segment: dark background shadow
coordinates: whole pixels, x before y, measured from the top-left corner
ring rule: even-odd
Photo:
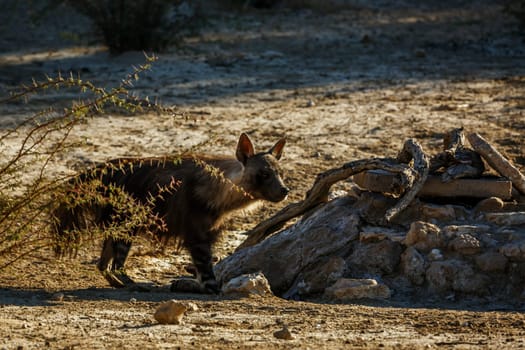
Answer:
[[[211,103],[245,94],[313,87],[326,87],[327,93],[348,92],[364,89],[360,83],[378,80],[377,84],[366,84],[366,90],[416,81],[498,78],[525,74],[525,46],[516,19],[503,12],[503,2],[450,0],[446,1],[397,1],[384,4],[380,1],[356,2],[334,12],[278,9],[237,13],[212,11],[197,33],[183,39],[178,47],[170,47],[135,86],[134,90],[139,94],[171,104],[184,105]],[[60,8],[45,17],[40,23],[34,24],[27,15],[28,8],[17,6],[13,11],[2,14],[0,33],[0,94],[4,95],[31,80],[70,72],[105,87],[116,86],[132,66],[144,62],[143,52],[132,52],[113,57],[101,46],[87,20],[71,10]]]

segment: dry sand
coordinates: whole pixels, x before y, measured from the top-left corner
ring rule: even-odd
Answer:
[[[106,113],[75,129],[71,139],[85,140],[82,146],[65,155],[53,170],[59,175],[88,162],[123,156],[161,155],[190,149],[232,155],[240,132],[248,132],[259,149],[268,147],[285,134],[288,141],[282,161],[287,183],[292,189],[288,202],[302,199],[318,173],[352,160],[377,156],[395,156],[406,138],[416,138],[430,154],[440,149],[443,132],[463,125],[467,131],[478,131],[519,167],[525,167],[523,135],[525,128],[525,44],[513,19],[502,12],[502,6],[492,1],[447,1],[417,2],[356,1],[346,9],[325,13],[312,10],[256,12],[239,15],[218,13],[199,34],[187,37],[180,47],[161,54],[151,70],[136,83],[133,92],[178,108],[179,115],[144,114],[128,116]],[[415,300],[410,305],[397,303],[331,305],[316,301],[304,302],[255,298],[232,300],[216,296],[173,294],[162,288],[149,294],[111,289],[94,268],[98,245],[84,250],[74,261],[27,261],[0,273],[0,348],[12,349],[49,348],[66,349],[141,348],[145,349],[198,348],[383,348],[524,348],[525,324],[522,305],[498,305],[461,301]],[[71,44],[58,34],[87,26],[80,18],[63,16],[61,10],[42,27],[30,27],[26,19],[3,13],[0,47],[0,91],[3,96],[20,84],[58,72],[78,71],[83,78],[104,86],[116,86],[134,64],[143,63],[143,53],[129,53],[113,57],[103,48],[91,45],[88,35]],[[164,284],[184,272],[187,255],[150,254],[148,246],[140,243],[129,263],[130,274],[141,280]],[[79,96],[60,92],[34,98],[29,105],[0,104],[0,124],[6,129],[42,107],[64,103]],[[216,255],[225,256],[242,240],[242,233],[286,203],[267,206],[231,221]],[[188,315],[183,325],[157,325],[152,315],[159,302],[174,298],[194,300],[200,309]],[[272,334],[287,324],[296,340],[278,340]]]

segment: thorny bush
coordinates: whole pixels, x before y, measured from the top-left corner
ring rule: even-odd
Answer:
[[[48,89],[65,90],[75,90],[85,98],[79,102],[75,102],[60,112],[51,108],[33,115],[12,129],[5,130],[0,133],[0,222],[0,270],[22,259],[41,258],[43,249],[54,247],[59,253],[78,248],[74,244],[98,234],[119,236],[138,226],[156,225],[159,221],[150,215],[148,205],[140,205],[118,188],[107,188],[108,198],[101,198],[98,190],[100,185],[95,182],[76,184],[75,191],[69,191],[75,175],[50,176],[52,167],[58,164],[61,155],[79,145],[69,139],[69,135],[74,128],[93,116],[102,114],[106,107],[118,108],[130,112],[148,109],[163,113],[175,113],[172,109],[152,104],[131,94],[128,90],[141,73],[148,69],[157,57],[146,57],[146,63],[135,68],[117,87],[107,90],[72,75],[66,78],[60,75],[40,81],[33,80],[32,84],[21,87],[19,91],[0,99],[0,104],[17,103],[22,99],[30,104],[32,95],[43,93]],[[116,227],[108,227],[103,230],[71,232],[69,237],[60,241],[53,237],[50,228],[54,223],[52,213],[57,209],[58,199],[72,208],[86,201],[92,203],[101,203],[108,200],[117,209],[115,215],[120,215],[124,218]]]

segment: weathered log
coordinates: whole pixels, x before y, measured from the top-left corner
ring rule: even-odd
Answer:
[[[418,193],[417,197],[429,197],[452,198],[461,197],[482,198],[497,197],[506,200],[512,199],[512,184],[507,178],[491,178],[491,177],[476,179],[459,179],[446,182],[442,182],[441,177],[437,176],[429,175],[424,185]],[[374,170],[361,173],[354,176],[354,181],[359,187],[373,192],[392,193],[396,194],[395,189],[397,188],[398,176],[389,172],[378,170]]]
[[[487,162],[490,166],[503,176],[507,177],[522,194],[525,194],[525,176],[515,167],[500,153],[489,143],[481,136],[477,133],[470,133],[467,137],[471,145]]]
[[[307,193],[306,198],[302,201],[290,204],[278,212],[272,217],[260,223],[252,230],[247,232],[248,238],[236,249],[239,250],[257,244],[274,232],[283,227],[286,222],[293,218],[303,214],[319,204],[327,201],[330,188],[334,183],[344,180],[353,175],[367,170],[380,169],[400,174],[402,179],[400,186],[404,189],[410,188],[395,206],[388,211],[385,217],[386,222],[390,220],[404,209],[410,203],[421,187],[428,174],[428,160],[418,143],[410,139],[406,141],[403,148],[398,157],[397,161],[389,158],[376,158],[360,160],[349,162],[338,168],[332,169],[318,175],[312,187]],[[414,158],[414,169],[405,164],[398,163],[408,163]],[[412,190],[413,184],[416,190]]]

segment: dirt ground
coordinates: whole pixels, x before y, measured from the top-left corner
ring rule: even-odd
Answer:
[[[501,3],[492,1],[353,1],[322,12],[318,9],[254,11],[238,14],[216,13],[198,33],[190,35],[178,47],[159,55],[159,61],[134,85],[136,93],[176,107],[181,114],[124,116],[110,113],[79,126],[70,137],[85,141],[82,146],[67,154],[54,169],[58,175],[88,162],[123,156],[161,155],[191,149],[232,155],[240,132],[248,132],[260,150],[271,146],[283,135],[288,139],[282,164],[291,193],[286,203],[266,206],[230,221],[216,254],[219,258],[228,254],[244,239],[242,233],[284,205],[302,198],[318,173],[355,159],[395,155],[406,138],[416,138],[429,154],[439,150],[444,132],[456,126],[481,133],[520,168],[525,168],[525,44],[514,19],[503,13]],[[75,260],[55,261],[49,252],[47,259],[24,261],[0,272],[0,349],[54,348],[59,349],[151,349],[196,348],[212,349],[277,348],[319,349],[356,348],[525,348],[525,304],[496,305],[478,300],[427,300],[370,302],[336,305],[321,300],[287,301],[276,297],[233,299],[217,296],[170,293],[167,287],[171,279],[182,274],[189,260],[185,253],[172,255],[174,248],[169,246],[164,254],[156,253],[145,242],[138,242],[127,268],[136,279],[158,285],[151,293],[111,289],[94,268],[99,246],[86,247]],[[40,26],[30,25],[20,8],[0,14],[0,93],[3,97],[19,85],[59,71],[80,73],[83,78],[104,86],[115,86],[133,66],[143,62],[142,52],[111,56],[102,47],[94,45],[89,33],[71,40],[67,34],[86,27],[85,21],[60,8]],[[31,100],[29,105],[0,104],[0,125],[7,129],[39,108],[74,99],[78,95],[52,92]],[[178,325],[158,325],[152,316],[159,303],[169,299],[190,300],[199,306]],[[278,340],[272,333],[287,325],[296,339]],[[345,188],[350,184],[342,182],[334,189]]]

